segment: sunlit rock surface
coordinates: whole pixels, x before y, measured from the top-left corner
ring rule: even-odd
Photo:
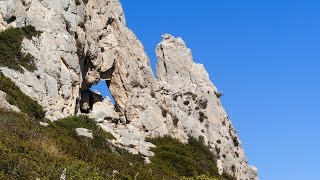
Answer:
[[[145,138],[170,135],[183,142],[187,142],[188,136],[203,137],[205,142],[218,157],[217,165],[220,173],[226,172],[240,179],[257,179],[256,169],[248,164],[239,139],[228,116],[224,110],[219,98],[221,95],[211,81],[203,65],[194,62],[191,51],[182,39],[166,34],[156,48],[156,53],[158,58],[156,78],[151,69],[150,63],[143,46],[131,30],[127,28],[123,11],[120,2],[116,0],[90,0],[86,3],[77,4],[73,1],[62,0],[58,1],[46,0],[2,0],[0,4],[0,31],[10,28],[17,28],[29,25],[34,26],[41,34],[31,39],[24,39],[22,43],[22,51],[31,54],[35,59],[37,70],[20,72],[4,67],[0,67],[3,74],[10,79],[26,94],[43,106],[46,112],[46,117],[52,121],[72,115],[85,114],[96,120],[100,127],[115,137],[111,142],[116,145],[127,149],[132,153],[139,153],[147,157],[155,155],[149,149],[155,145],[145,141]],[[96,84],[101,80],[105,80],[112,95],[115,100],[115,104],[90,90],[92,85]],[[5,94],[0,91],[0,100],[1,106],[16,109],[5,101]],[[91,138],[90,131],[78,128],[78,133]]]

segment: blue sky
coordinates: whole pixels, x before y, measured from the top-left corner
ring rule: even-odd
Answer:
[[[210,75],[212,81],[224,94],[222,101],[238,132],[250,163],[258,167],[260,180],[293,180],[320,179],[320,140],[320,46],[320,1],[312,0],[241,0],[137,0],[122,0],[128,25],[143,43],[153,65],[156,63],[155,48],[163,33],[169,33],[175,36],[181,36],[192,50],[196,62],[204,64]]]

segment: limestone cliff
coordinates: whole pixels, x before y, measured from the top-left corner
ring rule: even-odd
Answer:
[[[142,45],[133,32],[127,28],[123,11],[120,2],[116,0],[61,0],[57,1],[45,0],[2,0],[0,4],[0,31],[10,28],[19,28],[30,25],[40,32],[39,36],[34,36],[30,39],[24,38],[22,42],[22,52],[31,54],[34,59],[36,70],[32,71],[22,67],[24,71],[18,71],[5,66],[0,67],[1,72],[15,83],[26,94],[43,106],[46,112],[46,117],[52,121],[75,114],[86,114],[95,119],[104,130],[112,133],[115,138],[111,143],[128,149],[131,153],[139,153],[145,156],[147,161],[153,154],[149,149],[153,144],[146,142],[144,138],[170,135],[183,142],[187,141],[189,135],[196,137],[202,136],[209,147],[219,158],[217,163],[221,174],[225,172],[243,180],[257,179],[255,168],[249,166],[240,142],[229,118],[223,108],[219,99],[221,95],[217,89],[212,83],[203,65],[194,63],[191,52],[181,38],[176,38],[168,34],[163,36],[163,40],[157,45],[156,52],[158,58],[156,78],[152,72],[149,60]],[[90,91],[90,87],[101,80],[105,80],[116,102],[114,106],[108,98],[104,99],[99,95]],[[0,100],[6,102],[5,107],[10,107],[5,100],[5,95],[1,92]]]

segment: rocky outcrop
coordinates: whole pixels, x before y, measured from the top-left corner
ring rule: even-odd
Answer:
[[[34,57],[37,70],[33,72],[26,71],[20,72],[9,69],[5,67],[0,68],[3,74],[11,79],[26,94],[37,101],[43,106],[46,113],[46,117],[51,120],[55,120],[76,113],[77,100],[79,97],[79,90],[81,83],[81,74],[78,55],[77,55],[76,42],[74,36],[74,32],[76,28],[76,6],[74,1],[54,1],[46,0],[42,1],[34,0],[25,0],[21,1],[11,0],[0,1],[0,15],[6,21],[1,23],[7,27],[1,29],[21,27],[28,25],[34,26],[37,30],[42,32],[40,36],[29,39],[25,38],[22,43],[22,51],[30,54]]]
[[[256,176],[251,176],[253,169],[249,167],[239,139],[227,115],[222,106],[219,98],[221,95],[217,89],[212,83],[203,65],[194,63],[191,52],[181,38],[176,38],[168,34],[163,36],[163,41],[158,46],[156,51],[158,59],[157,68],[157,72],[160,96],[159,103],[166,113],[162,115],[167,116],[167,126],[171,134],[184,142],[189,134],[195,137],[202,136],[209,147],[218,157],[218,163],[222,167],[219,169],[235,176],[239,179],[249,179]]]
[[[0,31],[12,27],[34,26],[36,30],[41,31],[40,35],[31,39],[24,39],[22,43],[22,51],[31,54],[35,60],[36,69],[33,73],[25,69],[21,72],[5,67],[0,67],[1,72],[15,83],[26,94],[39,102],[45,109],[47,118],[53,121],[70,115],[85,114],[96,120],[100,127],[113,135],[115,139],[111,140],[113,144],[127,149],[132,153],[139,153],[145,156],[148,163],[148,157],[155,155],[150,150],[154,145],[144,140],[148,137],[170,135],[183,142],[187,141],[189,135],[196,137],[203,137],[204,141],[219,158],[217,163],[220,173],[226,172],[240,179],[257,179],[256,170],[248,165],[241,143],[228,117],[221,104],[220,98],[221,94],[212,83],[203,65],[194,63],[191,52],[181,38],[176,38],[168,34],[163,36],[163,41],[157,45],[156,52],[158,58],[156,78],[153,73],[147,56],[142,45],[132,31],[127,28],[123,11],[121,5],[118,0],[100,0],[76,1],[62,0],[58,1],[44,0],[5,0],[0,2]],[[112,104],[111,100],[91,91],[90,87],[102,80],[105,81],[116,103]],[[78,133],[90,136],[88,130],[78,129]]]

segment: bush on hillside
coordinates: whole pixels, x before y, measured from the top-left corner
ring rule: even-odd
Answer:
[[[165,172],[173,176],[180,177],[197,177],[201,175],[206,175],[207,177],[221,179],[234,179],[230,176],[225,176],[223,177],[218,174],[216,163],[216,158],[214,155],[204,143],[203,138],[196,139],[196,138],[190,136],[187,144],[184,144],[177,140],[169,136],[165,136],[160,138],[149,139],[149,141],[156,145],[156,148],[152,148],[152,150],[155,154],[155,156],[151,158],[153,165],[158,167]]]
[[[155,152],[155,157],[151,158],[152,163],[148,165],[144,164],[144,158],[140,155],[132,155],[128,151],[115,147],[108,142],[105,138],[112,138],[108,133],[102,132],[92,119],[85,116],[71,117],[63,119],[53,123],[48,122],[49,126],[45,127],[41,126],[35,121],[30,120],[30,118],[21,114],[0,109],[0,179],[58,179],[65,168],[67,179],[142,179],[140,180],[148,179],[152,180],[163,179],[181,179],[183,175],[190,179],[198,179],[202,180],[203,178],[215,180],[229,180],[229,177],[223,177],[217,174],[215,164],[213,160],[214,156],[210,153],[207,147],[200,141],[190,137],[189,144],[183,144],[175,139],[168,137],[149,139],[158,146],[152,150]],[[84,137],[80,137],[75,134],[75,129],[80,127],[88,128],[93,131],[94,139]]]

